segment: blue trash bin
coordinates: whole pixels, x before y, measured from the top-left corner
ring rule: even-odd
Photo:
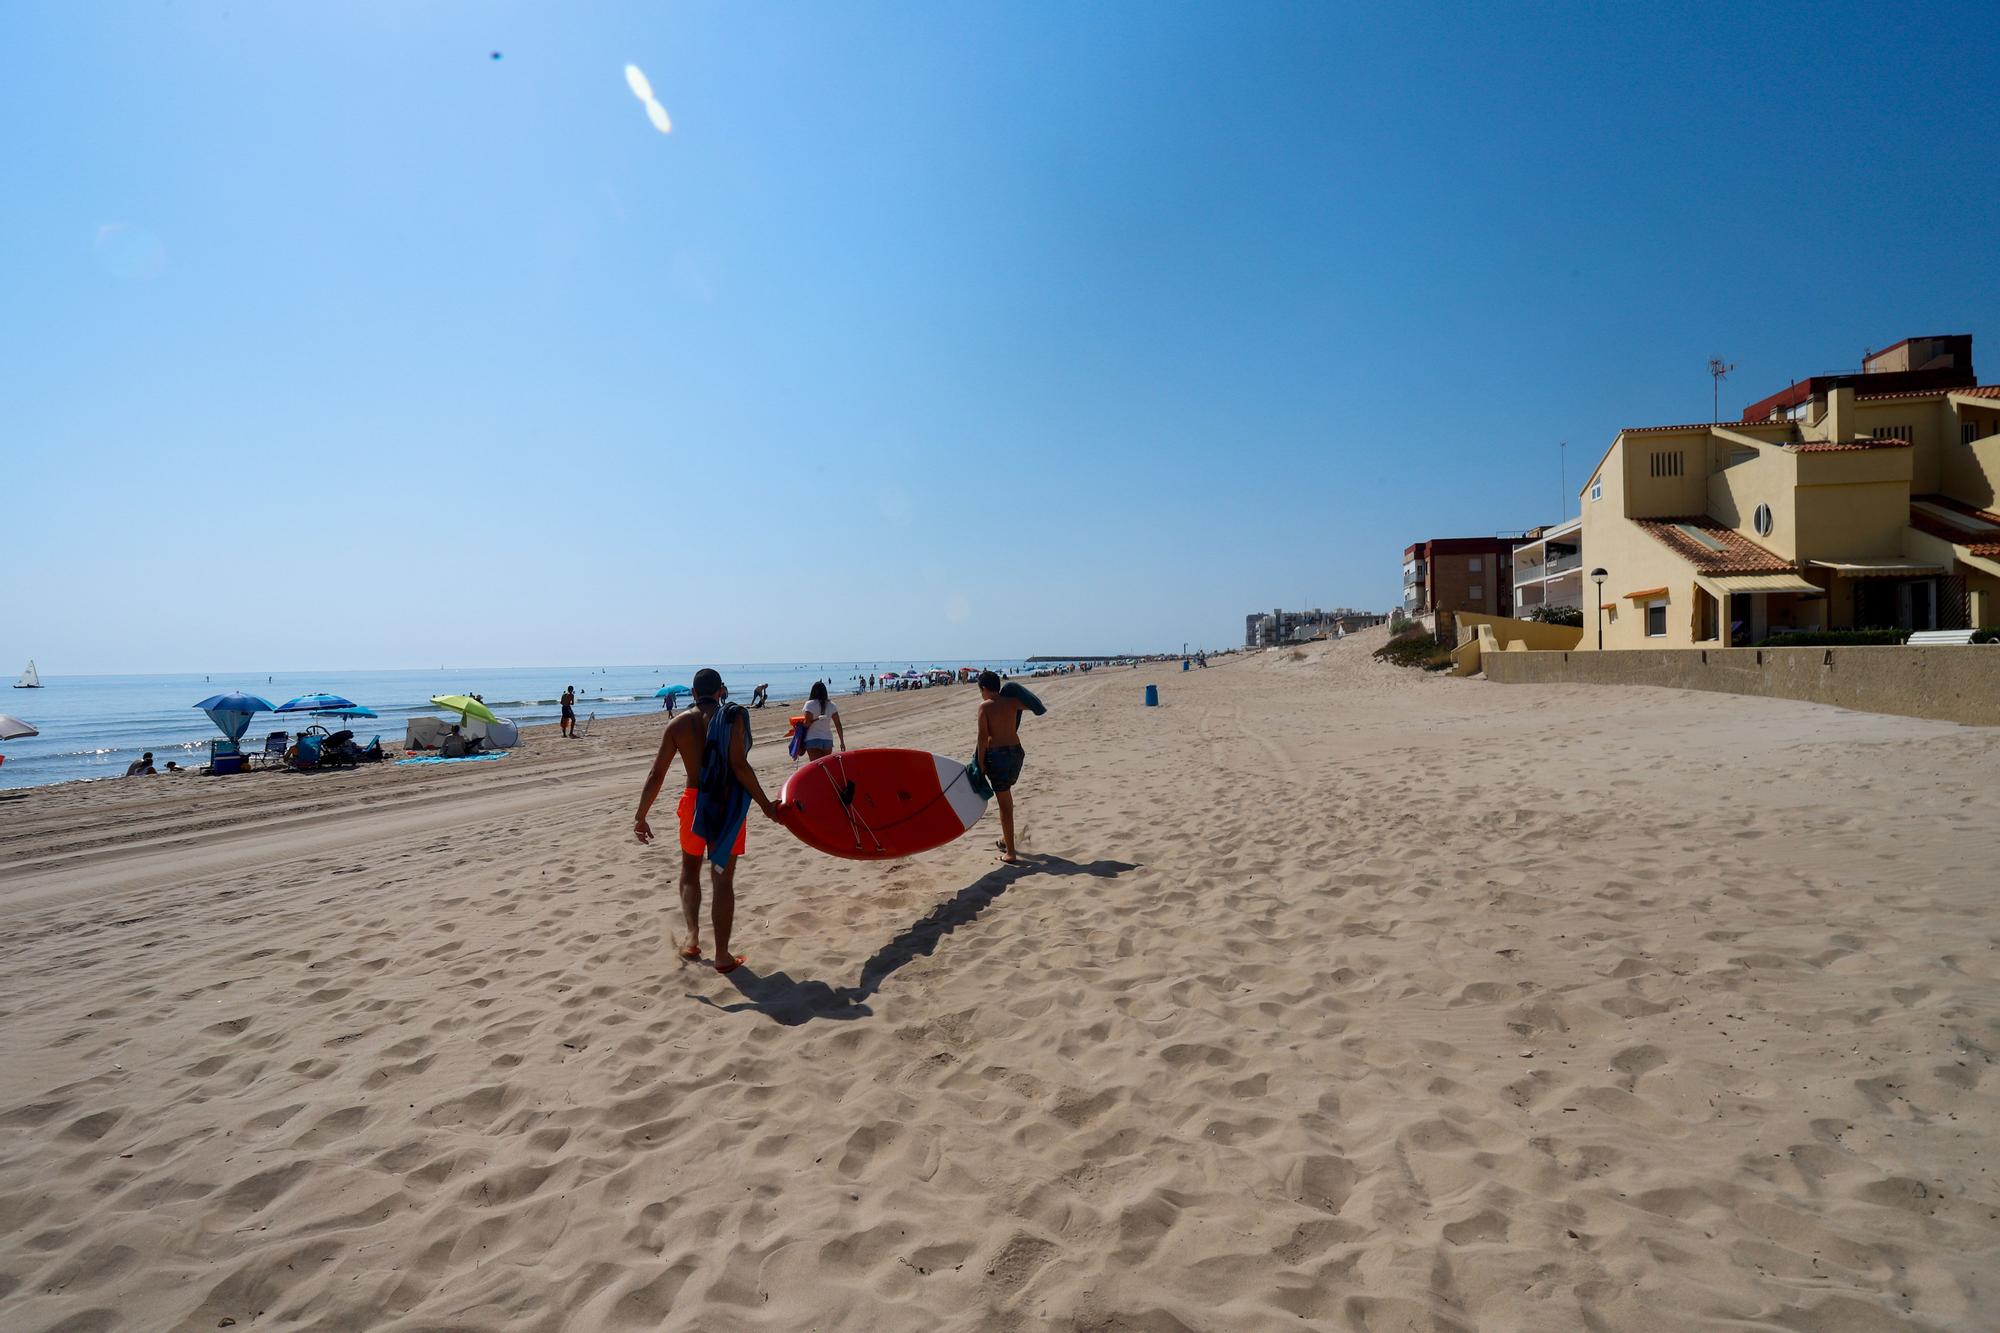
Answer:
[[[1181,669],[1184,673],[1190,669],[1190,664],[1187,659],[1183,659],[1181,665]]]
[[[1155,707],[1159,705],[1159,694],[1157,685],[1148,683],[1145,688],[1145,707]]]

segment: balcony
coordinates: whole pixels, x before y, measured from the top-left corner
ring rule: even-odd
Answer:
[[[1544,567],[1544,577],[1553,577],[1581,567],[1582,559],[1580,551],[1549,558]]]
[[[1406,564],[1403,568],[1403,584],[1405,588],[1421,585],[1425,581],[1428,572],[1427,563],[1421,560]]]

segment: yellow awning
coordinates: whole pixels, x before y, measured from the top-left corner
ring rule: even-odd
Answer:
[[[1877,577],[1918,577],[1944,574],[1944,565],[1934,562],[1912,561],[1900,558],[1866,558],[1841,561],[1827,560],[1811,560],[1806,562],[1815,567],[1829,570],[1848,578]]]
[[[1720,598],[1735,593],[1788,593],[1818,595],[1825,591],[1798,574],[1780,574],[1730,575],[1702,576],[1697,578],[1697,583]]]

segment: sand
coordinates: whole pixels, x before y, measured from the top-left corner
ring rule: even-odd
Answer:
[[[0,806],[0,1321],[7,1330],[316,1329],[1963,1329],[2000,1326],[2000,1131],[1992,1053],[2000,1044],[2000,733],[1775,701],[1638,689],[1502,686],[1402,672],[1367,658],[1373,636],[1194,671],[1111,671],[1051,684],[1026,731],[1025,869],[996,866],[992,819],[951,847],[902,864],[839,863],[753,825],[736,940],[751,964],[729,978],[671,956],[673,847],[640,848],[628,828],[658,720],[617,722],[572,745],[546,732],[497,765],[35,790]],[[973,694],[952,689],[849,705],[850,740],[966,751]],[[757,764],[774,784],[786,766],[770,711]],[[1161,683],[1165,707],[1138,706],[1143,681]]]

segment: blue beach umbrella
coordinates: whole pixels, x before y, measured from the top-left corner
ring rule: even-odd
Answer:
[[[669,684],[657,691],[654,697],[659,698],[689,694],[691,690],[689,686],[684,684]]]
[[[302,712],[317,712],[324,713],[357,707],[352,701],[338,695],[323,693],[313,693],[292,699],[272,710],[279,713]]]
[[[359,705],[342,709],[328,710],[315,714],[331,716],[342,720],[367,719],[373,719],[379,716],[376,711]]]
[[[216,695],[194,705],[205,712],[230,741],[239,741],[247,729],[254,712],[275,711],[269,702],[258,696],[236,693]]]

